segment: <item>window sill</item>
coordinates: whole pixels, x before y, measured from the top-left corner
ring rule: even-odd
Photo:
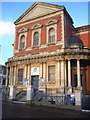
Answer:
[[[38,45],[36,46],[32,46],[32,50],[33,49],[41,47]]]
[[[48,46],[53,45],[55,45],[55,43],[47,43]]]
[[[55,81],[48,81],[48,84],[55,84],[57,82]]]
[[[19,51],[24,51],[25,49],[26,48],[22,48],[22,50],[20,47]]]

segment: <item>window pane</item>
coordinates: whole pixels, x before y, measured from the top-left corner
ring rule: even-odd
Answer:
[[[50,81],[54,81],[55,79],[55,65],[51,66],[49,66],[48,69],[48,80]]]
[[[54,43],[55,41],[55,32],[54,28],[51,28],[49,31],[49,38],[48,42],[50,43]]]
[[[20,39],[20,48],[24,48],[25,46],[25,36],[23,34]]]
[[[33,46],[37,46],[39,43],[39,33],[37,32],[34,33]]]
[[[18,81],[21,82],[23,81],[23,69],[19,69],[18,72]]]

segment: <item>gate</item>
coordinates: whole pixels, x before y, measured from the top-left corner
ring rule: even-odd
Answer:
[[[90,95],[84,95],[82,98],[82,102],[81,106],[82,110],[90,110]]]

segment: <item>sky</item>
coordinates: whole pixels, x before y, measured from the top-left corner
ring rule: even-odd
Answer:
[[[5,62],[7,62],[8,58],[13,57],[13,47],[12,43],[13,45],[15,38],[15,27],[14,23],[28,8],[35,2],[37,1],[33,0],[33,3],[32,0],[0,0],[0,63],[1,65],[5,65]],[[52,0],[48,0],[48,2],[49,3],[60,5],[64,5],[68,12],[72,18],[74,22],[74,26],[77,27],[81,26],[88,25],[89,21],[89,15],[90,9],[88,0],[78,0],[80,2],[77,2],[77,0]],[[45,1],[41,1],[43,2],[47,2],[47,1],[43,0]],[[19,1],[21,2],[18,2]],[[28,2],[25,2],[26,1]]]

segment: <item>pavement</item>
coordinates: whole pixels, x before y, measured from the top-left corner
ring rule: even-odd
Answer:
[[[81,111],[82,110],[80,106],[70,105],[69,103],[68,105],[62,104],[53,104],[49,102],[45,101],[33,101],[30,103],[25,103],[27,104],[34,105],[45,106],[49,107],[60,108],[72,110]]]
[[[69,104],[65,105],[67,104],[62,104],[58,103],[60,104],[55,104],[50,102],[44,101],[14,101],[7,99],[3,99],[3,101],[14,102],[22,104],[33,105],[44,106],[57,108],[61,108],[69,110],[82,111],[90,112],[90,110],[83,110],[85,109],[82,110],[81,106],[71,105]]]
[[[50,107],[59,108],[61,108],[71,110],[82,111],[81,106],[72,105],[68,104],[69,105],[61,104],[55,104],[50,102],[44,101],[26,101],[28,102],[22,101],[13,101],[8,99],[4,99],[4,101],[12,102],[17,103],[31,105],[44,106]]]
[[[71,110],[60,108],[61,109],[57,108],[48,106],[36,105],[35,106],[35,102],[33,105],[33,103],[29,105],[30,104],[23,103],[25,104],[14,103],[11,101],[4,101],[2,102],[3,106],[3,110],[2,114],[3,112],[2,116],[3,120],[5,118],[12,118],[10,119],[17,118],[86,118],[90,117],[90,113],[83,112],[79,111]]]

